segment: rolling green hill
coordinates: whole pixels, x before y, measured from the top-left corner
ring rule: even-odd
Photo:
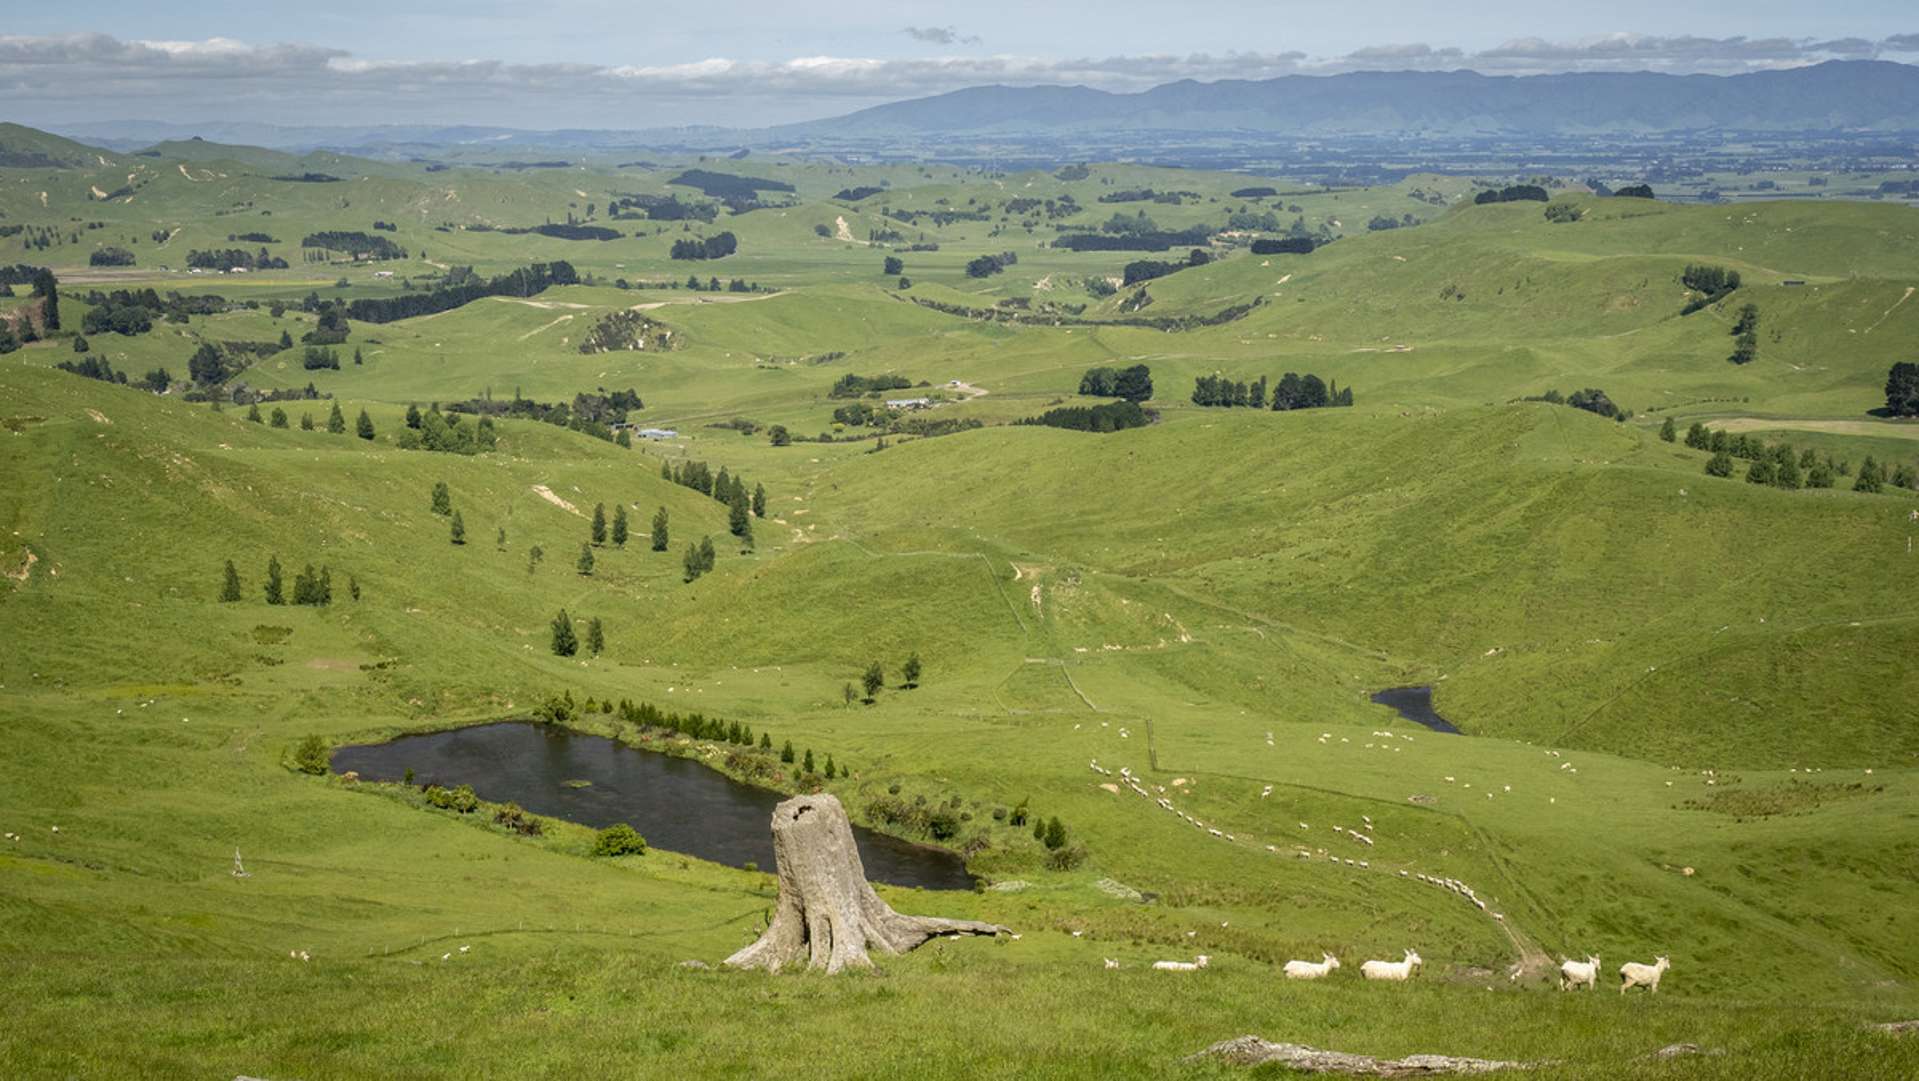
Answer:
[[[0,358],[1,717],[0,959],[14,1011],[0,1034],[0,1075],[35,1076],[877,1075],[1234,1076],[1183,1057],[1240,1033],[1373,1054],[1431,1051],[1548,1062],[1546,1077],[1784,1077],[1910,1074],[1915,1045],[1865,1027],[1919,1015],[1913,816],[1919,812],[1919,613],[1907,588],[1913,491],[1789,490],[1704,475],[1707,454],[1657,438],[1664,418],[1756,432],[1835,459],[1919,461],[1911,426],[1876,417],[1887,367],[1919,343],[1910,208],[1817,203],[1682,207],[1564,193],[1583,218],[1549,223],[1537,203],[1473,206],[1457,179],[1277,198],[1281,216],[1344,234],[1310,255],[1258,255],[1221,238],[1212,262],[1108,294],[1094,285],[1148,252],[1068,252],[1045,242],[1142,206],[1098,196],[1145,186],[1199,194],[1146,208],[1162,226],[1223,225],[1245,176],[1097,165],[1086,178],[758,159],[732,168],[795,185],[776,205],[690,222],[604,217],[609,197],[691,193],[667,182],[694,158],[643,169],[321,164],[339,183],[271,182],[269,158],[170,145],[89,168],[0,168],[0,218],[59,235],[1,258],[57,269],[64,329]],[[539,838],[428,806],[416,788],[297,772],[294,750],[521,716],[566,693],[580,729],[678,750],[738,776],[751,762],[578,707],[623,700],[732,719],[851,767],[827,784],[860,822],[884,827],[888,799],[953,806],[978,893],[882,889],[901,910],[996,920],[1020,936],[936,944],[850,979],[701,971],[755,936],[774,897],[772,876],[667,853],[594,859],[590,830],[548,819]],[[625,446],[534,419],[498,419],[496,447],[474,456],[406,448],[406,411],[483,396],[554,403],[632,387],[645,401],[628,419],[678,434]],[[303,366],[313,304],[390,297],[559,258],[583,281],[389,323],[351,321],[337,370]],[[1101,435],[1012,423],[1070,403],[1088,367],[1150,365],[1155,424]],[[1309,371],[1356,391],[1353,408],[1280,412],[1192,405],[1195,377],[1274,378]],[[146,288],[227,302],[74,348],[98,290]],[[1584,955],[1674,962],[1658,997],[1552,992],[1551,966]],[[840,379],[889,374],[935,406],[881,429],[835,420]],[[697,460],[766,489],[750,544],[730,535],[727,507],[660,474]],[[305,262],[302,237],[379,222],[406,259]],[[1428,685],[1463,737],[1428,732],[1368,700],[1395,685]],[[330,606],[266,604],[266,564],[327,569]],[[186,275],[185,250],[267,246],[289,270]],[[1696,261],[1738,268],[1744,287],[1689,316],[1678,275]],[[636,310],[658,332],[644,349],[579,351],[600,320]],[[605,653],[555,657],[548,624],[558,612],[605,622]],[[1085,858],[1065,867],[1002,811],[1058,816]],[[164,395],[57,370],[83,357],[172,376]],[[1357,963],[1415,946],[1427,964],[1410,986],[1362,984]],[[634,536],[576,567],[597,504],[626,508]],[[249,345],[224,385],[194,385],[187,363],[201,345]],[[1635,412],[1625,423],[1525,397],[1588,386]],[[740,254],[692,264],[667,257],[673,239],[734,231]],[[1277,966],[1330,949],[1348,964],[1327,984],[1285,982]],[[626,234],[599,242],[500,231],[569,217]],[[1746,302],[1760,308],[1757,360],[1731,365],[1731,325]],[[1126,320],[1212,313],[1261,300],[1238,319],[1170,332]],[[881,209],[985,207],[985,218],[904,224]],[[311,386],[321,398],[259,402],[287,428],[247,420],[253,394]],[[85,253],[109,243],[137,252],[134,268],[89,268]],[[715,569],[688,583],[682,553],[711,537]],[[1192,981],[1149,964],[1205,952],[1214,962]],[[872,661],[889,677],[870,706],[848,692]],[[982,280],[965,263],[1011,249],[1019,262]],[[1679,1041],[1717,1052],[1666,1063],[1649,1054]],[[1069,193],[1081,209],[1049,222],[1024,220]],[[646,524],[664,507],[671,543],[651,552]],[[1418,876],[1471,883],[1485,910]],[[444,481],[465,536],[430,507]],[[1423,223],[1372,232],[1367,218],[1410,213]],[[687,290],[688,273],[760,291]],[[927,665],[918,688],[898,686],[911,653]],[[231,559],[242,599],[218,599]],[[1148,786],[1144,800],[1090,763]]]

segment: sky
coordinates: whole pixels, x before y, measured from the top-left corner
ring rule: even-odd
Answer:
[[[1288,0],[1110,0],[1096,5],[996,0],[960,4],[865,0],[651,4],[628,0],[391,0],[257,1],[83,0],[33,5],[11,2],[0,28],[0,119],[49,125],[124,120],[255,122],[289,125],[465,124],[541,129],[767,125],[843,114],[869,105],[985,84],[1059,84],[1132,92],[1186,77],[1205,81],[1364,70],[1476,70],[1493,74],[1612,69],[1721,74],[1845,59],[1919,60],[1919,13],[1909,0],[1852,0],[1846,3],[1613,0],[1592,6],[1485,0],[1462,4],[1383,0],[1344,5]]]

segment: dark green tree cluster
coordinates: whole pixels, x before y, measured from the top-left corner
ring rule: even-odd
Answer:
[[[1135,365],[1124,369],[1097,367],[1089,369],[1083,376],[1077,392],[1081,395],[1118,398],[1137,403],[1149,401],[1154,393],[1149,366]]]
[[[1909,362],[1899,362],[1890,367],[1885,390],[1887,412],[1893,417],[1919,416],[1919,363]]]
[[[551,263],[535,264],[483,281],[472,274],[470,268],[455,268],[466,272],[456,279],[452,272],[446,276],[450,284],[426,293],[409,293],[387,298],[363,298],[354,300],[347,306],[346,315],[358,322],[383,323],[451,310],[487,296],[530,297],[552,286],[576,284],[579,278],[571,263],[556,261]]]
[[[1479,192],[1474,199],[1475,204],[1481,205],[1506,202],[1525,201],[1547,202],[1550,196],[1545,188],[1535,184],[1517,184],[1498,189],[1490,189]]]
[[[742,475],[730,475],[723,465],[716,476],[704,461],[677,463],[663,463],[661,469],[662,478],[707,495],[730,508],[743,500],[755,517],[764,517],[765,498],[763,487],[758,485],[751,491],[747,489]]]
[[[1759,312],[1757,305],[1749,302],[1742,306],[1731,333],[1735,340],[1735,349],[1728,359],[1732,364],[1743,365],[1749,363],[1756,358],[1757,339],[1756,330],[1759,320]]]
[[[729,231],[703,238],[688,237],[675,240],[670,249],[670,259],[686,261],[697,261],[723,258],[735,253],[738,249],[737,237]]]
[[[295,578],[292,598],[294,604],[323,607],[330,605],[332,598],[330,571],[324,564],[317,572],[310,562]]]
[[[716,552],[710,537],[704,537],[698,545],[689,545],[683,558],[684,581],[690,583],[715,568]]]
[[[466,420],[460,412],[441,412],[437,402],[423,413],[409,409],[408,425],[399,432],[397,446],[404,450],[422,450],[471,455],[493,450],[497,444],[497,433],[492,417],[483,415],[475,421]],[[417,415],[418,425],[413,424]]]
[[[1193,403],[1206,407],[1235,407],[1268,408],[1279,411],[1345,406],[1353,405],[1352,388],[1338,388],[1336,381],[1329,383],[1311,372],[1303,376],[1293,372],[1286,372],[1268,394],[1266,377],[1262,377],[1250,383],[1212,375],[1197,377],[1192,397]]]
[[[1696,295],[1691,298],[1682,309],[1681,315],[1688,315],[1718,302],[1741,287],[1741,277],[1738,271],[1716,265],[1700,264],[1689,264],[1682,273],[1681,280],[1687,290]]]
[[[1053,408],[1035,417],[1021,419],[1017,424],[1050,426],[1069,430],[1105,433],[1146,426],[1154,417],[1134,401],[1119,401],[1088,407],[1066,406]]]
[[[1723,478],[1734,477],[1738,461],[1748,462],[1745,474],[1747,482],[1789,489],[1836,487],[1840,478],[1854,475],[1850,462],[1817,455],[1812,449],[1798,450],[1788,443],[1770,444],[1745,434],[1731,435],[1723,431],[1710,430],[1695,422],[1684,437],[1685,446],[1710,454],[1704,470],[1708,475]],[[1889,469],[1870,456],[1860,465],[1851,487],[1858,492],[1878,493],[1888,484],[1901,488],[1919,489],[1919,470],[1908,464]]]

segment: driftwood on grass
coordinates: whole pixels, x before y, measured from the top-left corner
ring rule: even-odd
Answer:
[[[1192,1059],[1216,1058],[1231,1065],[1248,1066],[1276,1063],[1301,1072],[1345,1074],[1355,1076],[1396,1078],[1460,1074],[1480,1074],[1511,1069],[1524,1070],[1536,1065],[1514,1061],[1490,1060],[1429,1054],[1417,1054],[1390,1060],[1355,1054],[1317,1049],[1302,1045],[1269,1042],[1252,1034],[1213,1045],[1193,1055]]]
[[[869,948],[900,955],[936,936],[966,934],[993,935],[1008,929],[984,922],[901,915],[884,903],[867,883],[847,815],[838,800],[828,793],[795,797],[777,804],[772,821],[778,883],[778,903],[770,925],[758,940],[725,960],[727,967],[775,970],[800,965],[834,974],[848,967],[870,967]]]

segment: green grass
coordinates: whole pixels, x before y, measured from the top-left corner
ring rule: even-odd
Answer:
[[[0,1034],[0,1073],[10,1076],[723,1075],[1226,1076],[1182,1057],[1242,1032],[1345,1050],[1553,1060],[1552,1076],[1786,1077],[1912,1073],[1915,1047],[1861,1026],[1919,1015],[1915,843],[1919,612],[1904,589],[1910,493],[1784,492],[1704,476],[1704,455],[1655,439],[1659,419],[1867,420],[1889,362],[1912,351],[1910,209],[1821,203],[1685,208],[1593,199],[1586,221],[1552,226],[1530,205],[1441,210],[1410,195],[1439,182],[1299,198],[1314,216],[1416,210],[1430,225],[1349,237],[1306,258],[1244,255],[1152,283],[1153,313],[1204,312],[1266,294],[1246,319],[1198,332],[977,323],[903,300],[866,246],[820,241],[811,227],[843,215],[861,237],[876,208],[1074,192],[1096,223],[1112,187],[1192,188],[1221,201],[1147,210],[1168,225],[1214,219],[1246,178],[1102,165],[1089,181],[753,160],[740,170],[796,182],[799,206],[728,218],[744,254],[700,271],[761,279],[785,291],[735,304],[592,284],[352,332],[365,364],[309,374],[289,353],[248,370],[249,386],[316,387],[373,416],[375,442],[315,431],[266,427],[202,406],[53,372],[65,339],[0,358],[0,605],[1,827],[0,958],[15,1013]],[[772,898],[770,878],[658,851],[613,863],[589,858],[583,828],[526,840],[387,788],[292,773],[291,749],[311,733],[336,743],[522,715],[559,690],[726,716],[854,769],[832,787],[858,819],[883,792],[963,801],[975,872],[1017,890],[886,896],[903,910],[1004,921],[1023,938],[936,945],[846,980],[699,972],[751,938]],[[347,185],[274,185],[253,175],[278,161],[117,157],[155,174],[130,203],[83,205],[85,171],[27,171],[0,196],[11,221],[95,213],[136,234],[177,218],[176,246],[221,242],[240,216],[282,239],[390,214],[408,248],[486,270],[566,256],[603,278],[685,275],[659,234],[593,246],[433,226],[539,221],[612,191],[665,191],[666,171],[366,168]],[[676,440],[626,449],[531,421],[503,421],[496,452],[470,458],[397,449],[406,403],[635,387]],[[997,220],[939,229],[941,252],[907,255],[915,291],[977,304],[1057,292],[1112,314],[1070,281],[1119,269],[1127,255],[1056,252]],[[713,425],[739,416],[809,434],[833,429],[831,384],[849,371],[987,390],[935,411],[989,426],[936,439],[772,445]],[[1089,365],[1149,363],[1162,422],[1105,437],[1005,423],[1069,399]],[[298,338],[312,317],[258,308],[92,341],[121,370],[184,369],[197,341]],[[1545,954],[1675,962],[1659,996],[1563,995],[1506,975],[1517,955],[1506,929]],[[1186,404],[1193,375],[1275,376],[1309,370],[1357,388],[1357,408],[1288,414]],[[1763,314],[1759,362],[1727,365],[1729,312],[1679,317],[1678,268],[1701,259],[1739,265]],[[658,477],[663,458],[723,463],[769,492],[751,551],[730,542],[723,506]],[[600,312],[652,302],[683,345],[667,353],[578,354],[579,329]],[[164,284],[262,301],[331,292],[338,267]],[[259,592],[268,556],[331,569],[334,606],[269,608]],[[1032,837],[991,817],[1024,800],[1088,846],[1084,867],[1051,872]],[[1426,682],[1467,737],[1433,735],[1368,702],[1373,689]],[[636,539],[573,573],[593,505],[626,503]],[[603,657],[553,658],[547,624],[557,609],[606,622]],[[1641,414],[1627,425],[1517,397],[1598,385]],[[1363,986],[1356,962],[1415,946],[1429,967],[1414,987]],[[1197,829],[1088,768],[1127,768],[1223,835]],[[1898,437],[1778,428],[1796,443],[1857,458]],[[1276,966],[1330,948],[1349,966],[1329,985],[1287,985]],[[1018,245],[1016,272],[983,283],[963,278],[966,257]],[[841,688],[877,658],[890,678],[874,705],[844,705]],[[703,534],[720,542],[717,570],[686,585],[679,555]],[[457,548],[428,499],[444,480],[468,532]],[[1190,981],[1145,966],[1201,951],[1216,964]],[[1468,881],[1503,923],[1413,874]],[[645,523],[663,505],[673,521],[669,552],[647,551]],[[1657,1064],[1646,1053],[1683,1040],[1726,1053]],[[884,178],[893,190],[848,209],[832,193]],[[217,603],[224,560],[239,566],[246,599]],[[912,651],[927,662],[918,690],[892,687]],[[347,297],[393,291],[352,267]]]

